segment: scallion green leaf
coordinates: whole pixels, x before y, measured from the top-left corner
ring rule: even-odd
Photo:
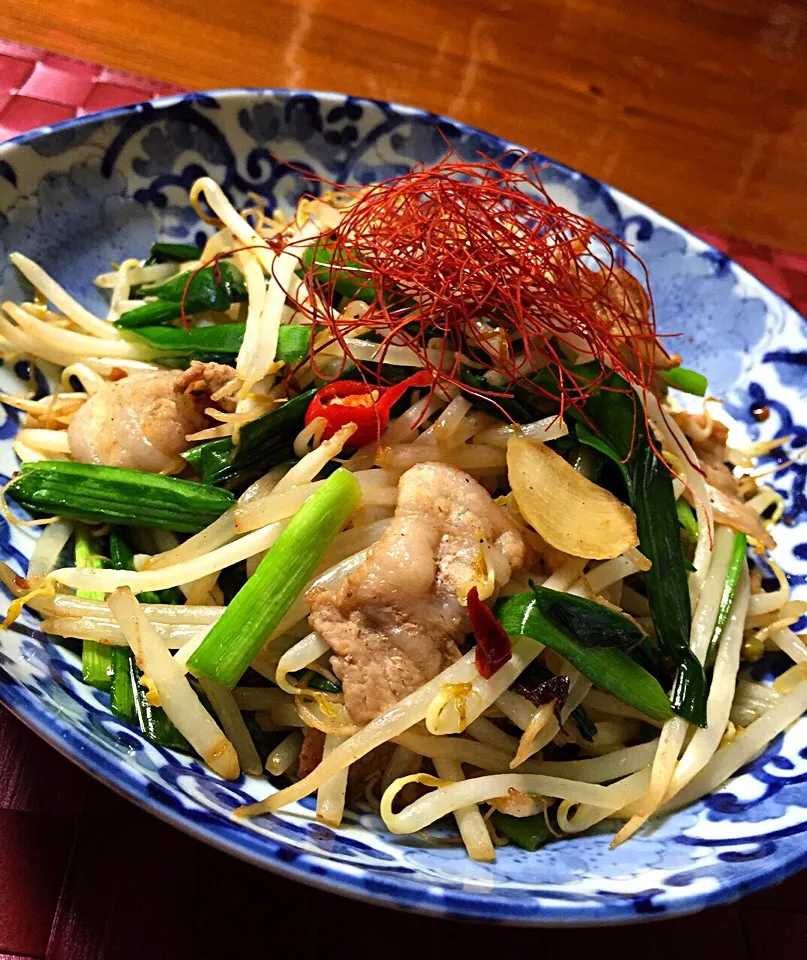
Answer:
[[[145,327],[147,328],[170,323],[180,317],[182,313],[182,309],[179,303],[163,301],[155,301],[147,303],[121,314],[115,325],[122,329],[135,330]]]
[[[336,291],[351,300],[361,300],[370,304],[377,297],[368,268],[359,261],[349,257],[326,243],[320,242],[307,247],[304,251],[301,258],[304,265],[309,268],[316,265],[318,278],[325,283],[331,283]]]
[[[141,682],[142,674],[136,664],[134,654],[128,648],[114,647],[113,652],[114,675],[112,680],[111,705],[112,712],[125,722],[138,726],[143,734],[152,742],[161,746],[191,754],[195,753],[189,743],[169,719],[162,708],[154,707],[148,702],[147,693]]]
[[[311,577],[324,552],[350,516],[360,499],[360,487],[354,475],[341,468],[334,472],[303,505],[265,556],[253,575],[235,597],[187,663],[192,671],[230,688],[236,684]]]
[[[225,323],[216,325],[191,327],[187,332],[182,326],[148,326],[131,329],[128,334],[129,339],[141,338],[151,345],[158,348],[167,356],[187,356],[196,352],[225,354],[235,357],[238,353],[244,338],[245,323]]]
[[[680,496],[676,502],[676,513],[680,524],[683,529],[686,539],[691,543],[696,543],[698,539],[698,535],[699,531],[696,517],[692,509],[686,501]]]
[[[299,363],[309,355],[312,327],[306,325],[280,326],[276,356],[276,360],[292,365]]]
[[[712,666],[716,657],[719,641],[728,618],[734,599],[742,570],[746,561],[747,547],[747,536],[743,533],[737,532],[734,537],[728,568],[720,601],[714,630],[708,647],[705,661],[707,666]]]
[[[142,296],[157,298],[156,302],[150,302],[122,314],[115,323],[121,329],[135,329],[169,322],[182,315],[182,303],[187,316],[206,311],[225,312],[234,303],[246,300],[246,288],[242,274],[231,264],[223,262],[194,272],[182,273],[157,285],[139,289]]]
[[[225,310],[234,303],[246,300],[247,295],[245,281],[240,271],[230,263],[224,261],[193,272],[181,273],[157,285],[141,288],[142,295],[179,303],[184,300],[193,304],[195,309],[207,309],[217,311]]]
[[[153,742],[170,748],[193,752],[186,740],[169,719],[162,708],[152,706],[147,700],[147,692],[141,682],[142,674],[136,664],[134,655],[129,648],[118,646],[111,648],[112,678],[110,696],[110,708],[117,717],[125,722],[139,726],[142,732]],[[134,570],[134,555],[126,540],[122,530],[114,528],[110,531],[110,558],[115,570]],[[137,596],[141,603],[161,603],[160,596],[152,592],[143,592]]]
[[[239,443],[236,448],[229,437],[206,442],[193,448],[185,454],[186,460],[197,470],[205,484],[233,487],[241,485],[293,456],[293,440],[303,425],[306,411],[316,391],[312,389],[301,394],[275,409],[244,425],[241,430]]]
[[[507,837],[518,846],[530,852],[534,852],[555,838],[550,830],[545,817],[543,813],[527,817],[516,817],[504,814],[495,810],[491,817],[491,821],[495,829]]]
[[[557,629],[561,631],[577,643],[587,647],[617,647],[629,653],[641,643],[644,635],[634,621],[603,605],[582,597],[533,585],[532,589],[543,617]]]
[[[512,636],[529,636],[560,654],[599,687],[656,720],[663,721],[672,717],[671,704],[658,681],[626,653],[636,635],[641,639],[641,631],[629,619],[594,602],[532,585],[532,593],[515,595],[502,600],[495,608],[495,613],[505,630]],[[610,635],[615,628],[615,617],[623,621],[615,638]],[[581,603],[590,607],[585,618],[580,616]],[[569,613],[566,617],[560,615],[564,606]]]
[[[653,564],[644,577],[654,624],[663,650],[674,660],[678,667],[672,695],[673,709],[693,723],[703,727],[706,722],[706,680],[703,668],[690,649],[691,608],[687,579],[686,563],[679,533],[679,524],[671,472],[660,460],[649,444],[635,394],[623,379],[614,374],[610,376],[585,404],[585,416],[596,431],[582,421],[577,424],[577,438],[611,458],[621,471],[632,507],[636,515],[641,551]],[[572,416],[583,416],[572,410]]]
[[[167,242],[155,242],[151,248],[150,254],[152,259],[157,262],[178,262],[195,261],[201,259],[204,250],[196,246],[187,244]]]
[[[90,640],[84,640],[82,646],[82,672],[84,681],[90,685],[102,690],[109,691],[112,683],[112,651],[109,645]],[[74,536],[74,561],[76,567],[102,568],[104,559],[98,554],[98,546],[87,527],[80,523],[76,528]],[[94,591],[77,591],[77,595],[90,599],[104,599],[105,594]]]
[[[126,540],[124,532],[120,529],[114,527],[110,530],[109,541],[110,560],[114,569],[119,570],[134,570],[134,553]],[[138,600],[142,603],[155,604],[161,602],[161,598],[156,592],[150,591],[138,593]]]
[[[691,607],[671,472],[645,441],[633,459],[633,499],[641,550],[652,562],[652,567],[643,575],[654,623],[662,646],[675,660],[678,667],[671,696],[674,709],[692,723],[702,727],[706,724],[706,678],[701,664],[690,648]]]
[[[133,725],[137,725],[137,714],[131,672],[134,665],[134,656],[128,647],[116,646],[111,649],[111,664],[112,674],[110,694],[110,709],[115,716],[122,721]]]
[[[186,366],[191,359],[213,360],[232,363],[241,348],[245,330],[245,323],[225,323],[216,325],[191,327],[187,332],[182,326],[162,325],[144,326],[128,328],[129,339],[140,338],[161,351],[165,360],[181,361]],[[298,363],[308,355],[312,328],[301,326],[282,326],[278,333],[277,359],[291,364]],[[143,310],[153,307],[169,309],[177,305],[157,303],[146,305]]]
[[[661,378],[670,386],[682,392],[701,397],[705,397],[708,386],[708,381],[706,377],[696,371],[680,367],[660,372]]]
[[[42,461],[22,464],[19,473],[7,489],[7,495],[29,511],[45,516],[56,515],[92,522],[107,522],[127,526],[159,527],[182,532],[197,532],[214,521],[233,504],[234,498],[229,492],[189,481],[131,469],[65,461]]]

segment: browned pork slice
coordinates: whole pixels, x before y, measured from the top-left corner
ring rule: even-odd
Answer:
[[[297,775],[300,779],[304,779],[318,766],[322,759],[325,742],[325,733],[315,728],[308,728],[298,756],[297,767]]]
[[[190,447],[186,437],[206,427],[210,422],[204,411],[210,404],[210,395],[235,376],[233,368],[223,364],[193,362],[186,371],[159,371],[132,375],[105,385],[81,407],[69,426],[68,437],[72,456],[81,462],[133,468],[156,473],[173,474],[181,472],[186,465],[181,455]]]
[[[206,398],[220,390],[237,376],[234,368],[228,365],[214,362],[202,362],[193,360],[187,369],[178,373],[174,385],[174,392],[199,397]]]
[[[396,515],[378,543],[372,547],[364,563],[335,591],[320,589],[309,594],[312,626],[334,650],[333,671],[342,679],[347,709],[355,722],[364,724],[433,677],[459,657],[457,642],[469,629],[460,599],[490,570],[500,588],[525,564],[527,550],[519,532],[482,486],[461,470],[442,462],[415,465],[401,477]]]
[[[710,435],[702,440],[702,433],[707,425],[705,415],[676,412],[673,417],[690,440],[705,475],[706,483],[714,514],[715,523],[749,535],[769,549],[773,549],[777,545],[755,510],[747,505],[740,495],[738,481],[725,462],[728,433],[726,425],[718,421],[714,421]]]
[[[393,743],[384,743],[350,765],[346,793],[349,801],[364,798],[367,786],[373,783],[386,767],[395,748]],[[325,742],[325,734],[317,729],[308,727],[298,758],[297,775],[301,780],[312,773],[322,760]]]

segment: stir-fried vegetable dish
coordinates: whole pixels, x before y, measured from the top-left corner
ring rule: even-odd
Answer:
[[[200,757],[222,778],[265,777],[266,799],[236,812],[244,818],[281,810],[315,793],[317,819],[333,826],[369,807],[394,834],[416,833],[451,815],[470,857],[489,862],[506,842],[533,850],[609,820],[621,821],[614,843],[625,841],[656,813],[677,809],[718,787],[807,709],[807,648],[791,628],[804,611],[769,552],[783,503],[754,473],[755,449],[733,447],[703,377],[688,368],[657,333],[645,269],[625,242],[552,202],[527,157],[469,163],[452,158],[365,188],[320,184],[288,216],[253,198],[240,210],[209,177],[194,183],[189,200],[203,224],[203,247],[160,241],[94,279],[110,300],[106,317],[90,311],[22,252],[10,257],[32,292],[27,302],[1,304],[2,356],[28,360],[51,384],[0,397],[22,420],[13,446],[22,464],[3,493],[11,522],[42,527],[27,571],[1,570],[12,601],[6,624],[29,606],[53,642],[79,645],[85,682],[109,693],[111,711],[156,744]],[[794,663],[771,687],[749,680],[743,666],[775,648]]]

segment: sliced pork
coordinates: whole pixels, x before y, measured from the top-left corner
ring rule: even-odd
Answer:
[[[773,549],[777,544],[764,525],[758,513],[744,501],[739,492],[739,484],[732,471],[726,463],[728,432],[726,425],[718,421],[714,421],[709,435],[704,438],[703,434],[707,426],[706,415],[677,412],[672,416],[690,440],[703,470],[716,524],[725,526],[748,535],[761,543],[768,549]]]
[[[482,486],[461,470],[442,462],[415,465],[401,477],[395,518],[362,564],[337,591],[321,589],[309,595],[311,626],[333,647],[333,671],[342,679],[346,706],[354,722],[365,724],[458,659],[457,643],[469,628],[461,601],[472,587],[491,574],[498,589],[525,564],[527,550],[519,532]]]
[[[134,375],[106,384],[81,407],[69,426],[68,439],[73,457],[81,462],[133,468],[155,473],[174,474],[181,472],[186,465],[181,455],[191,446],[185,437],[207,427],[210,422],[204,411],[210,404],[210,395],[235,376],[235,371],[227,365],[195,362],[185,371],[158,371]]]

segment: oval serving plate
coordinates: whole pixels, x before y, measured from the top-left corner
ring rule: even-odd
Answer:
[[[782,879],[807,863],[807,720],[800,721],[719,792],[647,829],[616,851],[609,851],[611,831],[564,840],[531,855],[513,847],[500,848],[494,865],[473,864],[462,850],[416,837],[392,837],[376,817],[353,815],[348,825],[335,831],[314,822],[311,802],[253,822],[234,821],[232,809],[268,793],[269,782],[243,779],[230,785],[190,759],[153,746],[109,714],[108,697],[82,683],[77,660],[59,645],[48,644],[28,613],[0,638],[0,700],[58,750],[131,800],[198,838],[258,865],[343,894],[440,915],[524,924],[604,924],[678,914],[725,902]],[[0,146],[0,296],[17,300],[22,291],[6,256],[17,249],[39,261],[89,307],[103,308],[91,280],[114,260],[145,255],[154,236],[197,243],[200,225],[187,204],[187,188],[205,173],[241,202],[251,190],[282,206],[317,186],[289,168],[288,163],[332,180],[369,183],[439,159],[448,144],[463,158],[500,155],[511,145],[491,135],[422,111],[334,94],[267,90],[218,92],[175,97],[102,113],[31,133]],[[727,258],[639,202],[572,169],[547,161],[544,182],[555,200],[590,217],[631,243],[648,266],[661,331],[682,334],[673,348],[709,378],[710,388],[751,440],[792,434],[792,449],[807,444],[803,321],[783,301]],[[799,594],[807,579],[807,466],[797,463],[778,472],[774,485],[787,497],[789,526],[779,528],[777,557]],[[24,572],[36,533],[1,523],[0,557]],[[6,407],[0,432],[0,472],[9,476],[17,465],[9,442],[17,428],[16,412]],[[765,424],[756,424],[749,410],[764,404],[772,411]],[[0,370],[4,390],[24,370]]]

